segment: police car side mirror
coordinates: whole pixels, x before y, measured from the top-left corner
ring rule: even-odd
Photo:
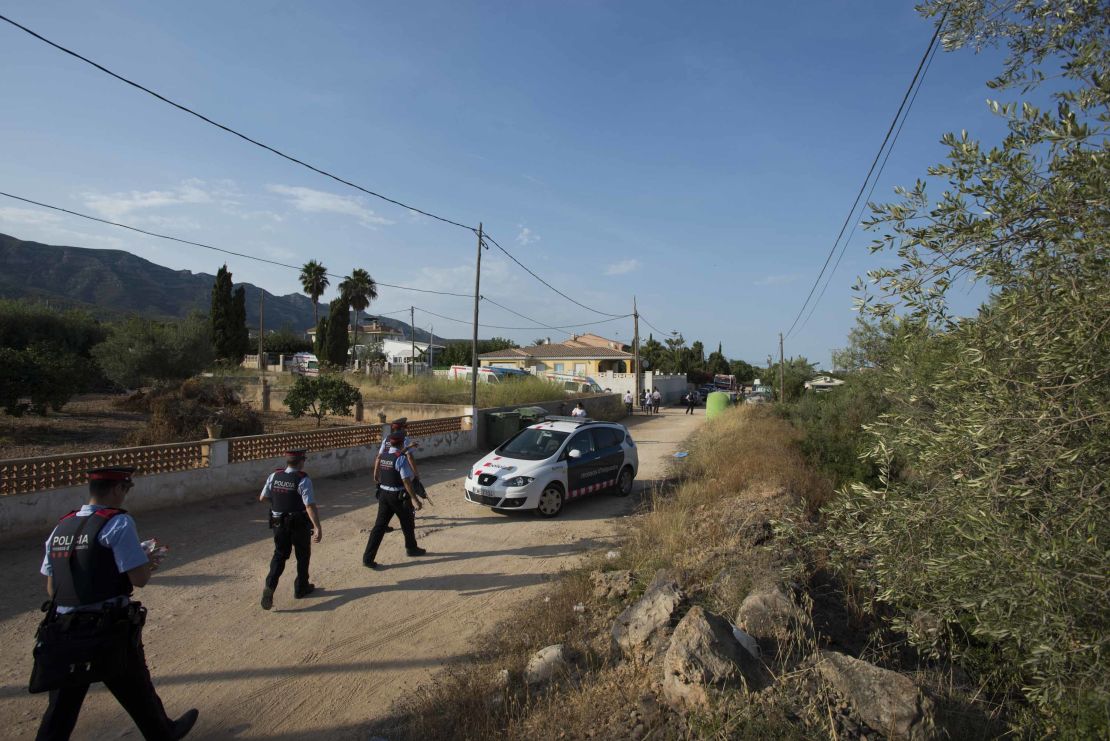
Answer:
[[[572,449],[567,453],[567,457],[572,459],[576,459],[582,457],[582,452],[577,449]]]

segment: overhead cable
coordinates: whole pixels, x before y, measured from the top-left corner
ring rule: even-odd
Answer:
[[[258,147],[319,174],[381,200],[445,223],[477,233],[476,228],[416,207],[369,189],[302,160],[217,121],[119,74],[96,62],[70,49],[47,38],[27,27],[1,14],[0,19],[58,50],[88,64],[106,74],[124,83],[148,94],[167,104]]]
[[[919,63],[911,81],[893,118],[878,151],[877,151],[865,178],[858,191],[852,205],[824,262],[820,271],[786,334],[788,338],[808,306],[832,259],[862,196],[888,143],[918,81],[923,75],[923,71],[936,45],[947,15],[947,10],[935,28],[934,33]]]
[[[299,271],[301,267],[244,253],[233,251],[203,243],[153,232],[137,227],[101,218],[1,191],[1,196],[89,220],[129,230],[149,236],[198,247],[217,252]],[[375,280],[376,285],[402,290],[422,293],[470,298],[472,294],[441,291],[398,285]],[[345,276],[327,273],[331,277],[343,279]]]
[[[926,66],[921,79],[910,101],[887,150],[882,162],[872,182],[867,195],[862,203],[866,204],[870,203],[872,195],[879,181],[915,100],[924,80],[924,76],[927,72],[941,45],[937,44],[933,46],[933,51]],[[799,333],[806,325],[815,312],[833,277],[859,224],[859,218],[853,219],[851,229],[847,237],[841,245],[840,251],[821,289],[816,298],[811,304],[810,310],[797,329]]]
[[[532,276],[551,290],[571,302],[594,313],[615,318],[626,316],[598,310],[582,303],[556,288],[522,263],[519,260],[487,233],[483,233],[483,241],[488,240],[510,259]]]

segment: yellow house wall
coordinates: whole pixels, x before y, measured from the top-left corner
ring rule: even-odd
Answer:
[[[560,362],[563,366],[561,373],[575,373],[576,364],[581,364],[585,366],[583,374],[589,376],[598,376],[601,372],[600,365],[607,360],[543,359],[509,359],[507,360],[481,360],[481,366],[486,367],[496,365],[502,367],[509,367],[521,369],[541,366],[546,372],[556,372],[555,365]],[[624,359],[626,366],[626,372],[634,372],[634,359]]]

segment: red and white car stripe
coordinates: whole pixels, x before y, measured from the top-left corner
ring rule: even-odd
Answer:
[[[571,490],[567,498],[572,498],[580,496],[616,485],[618,479],[614,478],[608,480]]]

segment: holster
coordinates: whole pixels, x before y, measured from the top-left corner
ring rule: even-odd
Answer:
[[[113,678],[126,670],[128,654],[140,645],[142,628],[146,619],[146,609],[137,601],[126,606],[94,612],[76,612],[58,615],[53,604],[43,605],[47,614],[39,625],[33,650],[34,664],[29,684],[29,692],[36,693],[69,687],[81,686]]]
[[[301,512],[284,513],[276,515],[271,511],[269,518],[269,528],[274,529],[285,528],[289,527],[301,517],[307,517],[307,513]]]

